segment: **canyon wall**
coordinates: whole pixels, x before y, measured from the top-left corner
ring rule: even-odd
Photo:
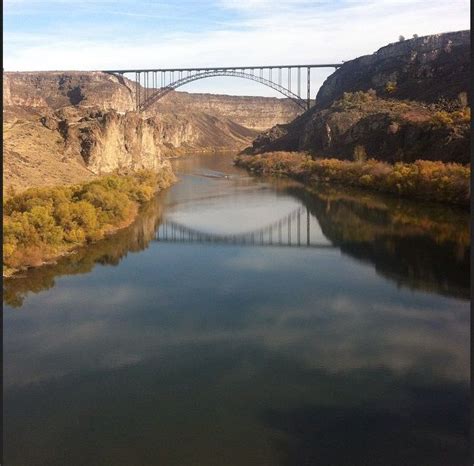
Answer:
[[[288,124],[278,125],[259,135],[245,153],[254,154],[278,150],[289,151],[308,151],[315,157],[331,157],[349,159],[357,157],[374,158],[390,162],[404,161],[408,162],[421,159],[470,163],[470,114],[469,101],[470,35],[468,30],[411,39],[385,46],[373,54],[348,61],[327,78],[317,95],[315,106]]]
[[[324,108],[343,96],[343,92],[365,91],[373,88],[378,95],[399,99],[407,99],[422,102],[433,103],[442,99],[452,100],[458,98],[460,93],[469,94],[470,58],[470,31],[458,31],[415,38],[390,44],[381,48],[371,55],[362,56],[346,62],[325,80],[316,97],[316,105],[320,108]]]
[[[68,106],[55,110],[48,108],[26,108],[11,107],[4,111],[4,188],[11,186],[20,189],[32,186],[72,183],[116,170],[145,168],[157,170],[169,163],[167,157],[205,150],[224,150],[242,148],[256,136],[256,131],[243,127],[228,119],[214,117],[201,113],[190,113],[182,117],[172,114],[163,114],[145,118],[135,112],[120,113],[113,110],[106,111],[95,108],[85,108]]]
[[[203,112],[215,116],[228,118],[245,127],[261,131],[270,128],[276,124],[289,122],[302,113],[301,109],[289,99],[261,97],[237,96],[210,94],[194,94],[183,92],[174,91],[152,105],[151,112],[174,112],[184,116],[190,107],[195,111]]]
[[[224,150],[240,150],[249,144],[258,134],[258,129],[269,127],[278,122],[288,122],[297,115],[299,109],[290,101],[285,99],[229,96],[172,92],[143,114],[135,112],[135,83],[103,72],[7,72],[3,73],[4,117],[4,188],[11,186],[22,189],[31,186],[74,182],[122,168],[147,168],[158,169],[167,163],[166,158],[189,152]]]

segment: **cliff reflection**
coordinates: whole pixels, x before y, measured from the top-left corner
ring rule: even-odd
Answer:
[[[3,287],[3,299],[6,304],[17,309],[22,306],[27,293],[37,293],[54,287],[56,277],[64,275],[73,275],[89,273],[97,264],[116,266],[130,252],[138,252],[146,249],[161,221],[162,209],[162,203],[154,200],[143,206],[133,224],[128,227],[107,238],[77,250],[74,254],[60,258],[55,264],[49,264],[42,267],[28,270],[20,277],[5,279]]]
[[[469,300],[470,253],[469,230],[469,216],[466,212],[442,206],[405,201],[339,188],[320,187],[316,190],[309,191],[296,182],[281,180],[273,184],[277,192],[299,199],[317,221],[322,234],[336,247],[349,256],[374,265],[378,274],[402,286]],[[155,200],[144,206],[136,220],[131,226],[106,239],[78,250],[75,254],[62,258],[56,263],[27,271],[24,276],[4,280],[4,302],[12,307],[21,307],[28,292],[37,293],[53,287],[57,276],[89,273],[96,264],[116,266],[129,252],[136,252],[146,249],[159,227],[165,203],[161,195]]]
[[[431,204],[413,202],[363,193],[356,191],[322,187],[310,192],[298,185],[292,183],[284,190],[302,200],[309,210],[317,219],[322,231],[330,241],[348,255],[368,263],[374,263],[377,273],[395,282],[400,286],[468,299],[470,291],[470,263],[469,215],[464,211]]]

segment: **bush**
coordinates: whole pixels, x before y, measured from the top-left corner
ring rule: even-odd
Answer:
[[[275,152],[256,156],[238,156],[234,162],[257,173],[268,174],[274,173],[287,175],[299,179],[320,182],[328,182],[371,189],[377,191],[401,196],[468,206],[470,190],[470,167],[455,163],[434,162],[425,160],[419,160],[413,163],[404,163],[400,162],[393,165],[372,159],[357,162],[335,159],[322,159],[312,160],[307,154],[301,153]]]
[[[344,92],[342,97],[333,103],[332,106],[333,108],[344,111],[357,108],[366,103],[374,101],[376,97],[376,90],[370,89],[366,92],[361,91],[351,92]]]
[[[48,259],[85,243],[100,239],[107,233],[129,221],[136,210],[136,206],[150,200],[157,190],[168,186],[173,179],[172,172],[165,170],[160,173],[144,170],[136,173],[125,175],[109,175],[81,185],[63,187],[31,188],[19,194],[10,191],[10,195],[4,200],[3,211],[4,240],[3,257],[4,271],[27,266],[38,265]]]
[[[385,91],[390,94],[396,91],[397,89],[397,84],[396,82],[388,81],[385,86]]]
[[[432,116],[430,121],[433,126],[438,127],[446,126],[451,127],[455,125],[464,124],[469,124],[471,120],[471,114],[470,107],[464,107],[459,109],[451,111],[443,110],[438,111]]]

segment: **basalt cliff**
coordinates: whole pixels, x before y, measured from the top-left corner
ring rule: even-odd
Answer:
[[[293,120],[300,113],[293,103],[285,99],[198,94],[172,92],[143,114],[135,112],[135,83],[103,72],[5,72],[3,76],[4,189],[14,188],[21,189],[31,186],[72,183],[123,168],[131,169],[146,168],[157,169],[168,164],[167,158],[189,152],[216,150],[238,150],[248,145],[262,129]]]
[[[469,81],[470,59],[470,31],[460,31],[410,39],[387,45],[372,54],[346,62],[327,78],[317,94],[315,106],[288,124],[277,125],[257,137],[245,153],[252,154],[274,151],[307,151],[315,157],[332,157],[346,159],[369,157],[391,162],[402,161],[409,162],[419,159],[450,161],[469,163],[470,132]]]

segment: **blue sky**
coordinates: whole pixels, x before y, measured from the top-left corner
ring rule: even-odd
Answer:
[[[423,35],[469,28],[469,1],[371,0],[367,1],[349,0],[296,0],[282,1],[260,0],[149,1],[117,0],[4,0],[4,68],[9,71],[40,70],[84,70],[189,66],[230,66],[270,64],[337,62],[373,52],[385,44],[396,41],[401,34],[408,38],[414,34]],[[182,90],[233,94],[274,95],[274,91],[252,82],[236,78],[213,78],[192,83]],[[313,75],[313,86],[318,87],[332,70],[323,70]]]

